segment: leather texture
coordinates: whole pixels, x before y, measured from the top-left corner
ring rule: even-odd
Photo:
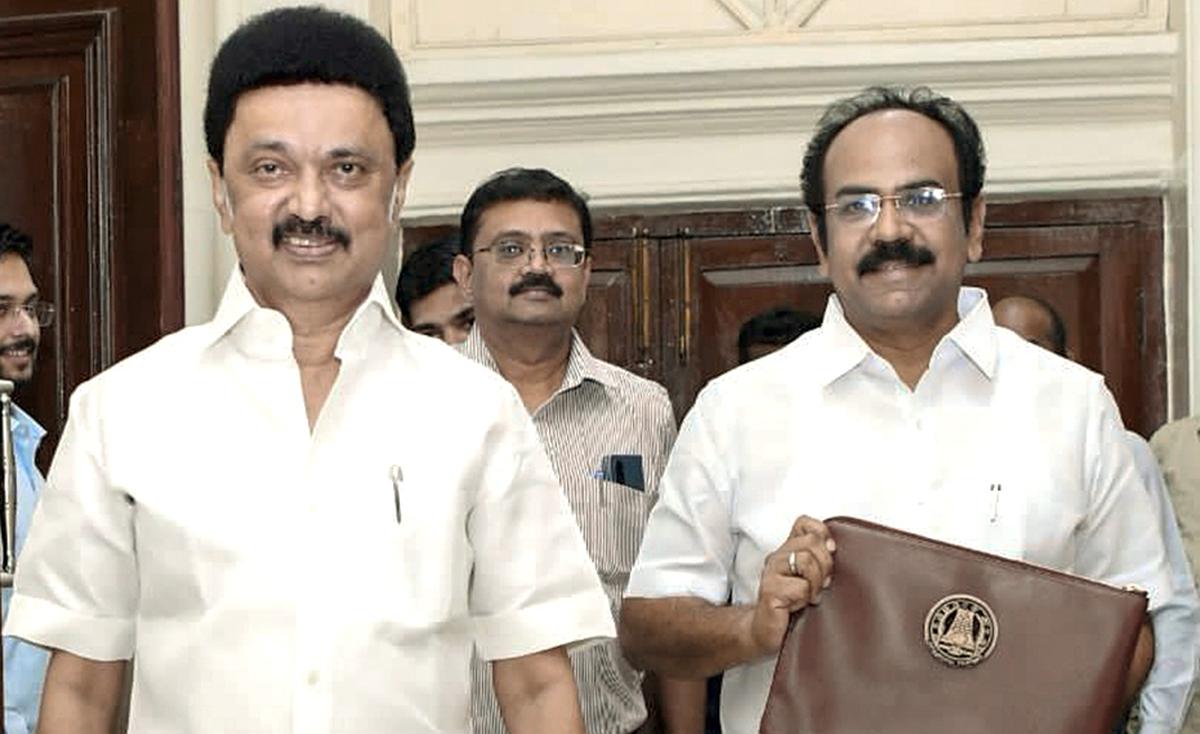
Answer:
[[[1147,606],[1145,593],[1124,590],[1048,569],[944,543],[853,518],[839,517],[825,521],[837,544],[832,584],[818,603],[794,615],[780,652],[760,730],[761,734],[911,734],[1020,732],[1024,734],[1110,734],[1121,711],[1125,680]],[[949,642],[950,660],[972,657],[994,640],[990,656],[973,665],[952,665],[937,659],[925,639],[928,626],[944,655]],[[949,596],[954,598],[936,613],[930,612]],[[983,603],[959,600],[961,594]]]

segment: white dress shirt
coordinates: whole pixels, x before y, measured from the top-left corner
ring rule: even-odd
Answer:
[[[473,641],[486,659],[512,657],[614,633],[608,604],[577,528],[524,407],[507,382],[435,340],[404,331],[392,312],[380,278],[336,345],[341,371],[310,433],[288,322],[281,313],[259,307],[235,272],[214,321],[173,334],[81,386],[72,397],[69,418],[24,550],[6,633],[97,660],[136,658],[130,731],[147,733],[372,734],[383,732],[465,732],[468,728],[468,662]]]
[[[720,606],[731,592],[734,604],[754,604],[764,558],[784,541],[796,517],[850,515],[947,541],[1122,585],[1135,584],[1149,591],[1153,608],[1161,605],[1170,584],[1156,520],[1133,463],[1115,405],[1099,376],[995,326],[983,291],[964,287],[959,298],[959,323],[941,340],[914,391],[848,325],[835,297],[831,298],[821,327],[781,350],[717,378],[704,389],[685,420],[663,478],[626,597],[695,596]],[[722,693],[722,721],[727,734],[756,733],[775,664],[772,657],[727,670]]]
[[[1139,435],[1129,432],[1127,437],[1139,473],[1154,507],[1160,530],[1163,536],[1171,578],[1170,596],[1155,612],[1152,619],[1155,642],[1155,661],[1139,697],[1138,713],[1140,734],[1175,734],[1182,727],[1192,696],[1200,648],[1200,600],[1197,596],[1192,569],[1186,555],[1175,515],[1159,464],[1149,444]]]

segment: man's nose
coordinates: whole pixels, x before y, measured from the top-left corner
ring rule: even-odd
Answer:
[[[875,239],[879,241],[888,242],[903,238],[909,226],[907,218],[903,215],[895,198],[883,198],[880,202],[880,209],[873,227],[875,231]]]
[[[298,177],[289,203],[292,213],[307,221],[313,221],[329,214],[329,207],[328,188],[326,183],[317,171],[305,171]]]
[[[526,261],[524,265],[525,270],[542,272],[549,271],[552,267],[550,262],[546,256],[544,248],[536,246],[531,246],[526,255]]]

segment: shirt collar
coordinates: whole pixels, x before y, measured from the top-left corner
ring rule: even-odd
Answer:
[[[959,321],[934,349],[935,356],[947,344],[954,344],[990,381],[994,376],[997,350],[994,331],[994,322],[985,291],[971,287],[961,287],[959,293],[957,306]],[[831,294],[823,319],[820,337],[823,347],[819,352],[817,367],[821,384],[826,386],[858,366],[874,352],[847,321],[836,294]]]
[[[608,364],[594,357],[588,349],[577,331],[573,329],[571,349],[563,382],[556,394],[579,386],[585,381],[592,381],[606,387],[611,387],[613,383],[613,374]],[[466,340],[459,348],[462,354],[484,365],[498,373],[498,366],[483,339],[477,324],[472,327]]]
[[[46,430],[15,403],[11,403],[13,428],[16,433],[27,432],[36,444],[45,436]]]
[[[292,338],[290,327],[282,313],[260,306],[248,289],[240,266],[234,266],[216,313],[208,325],[210,331],[205,346],[212,346],[230,334],[245,330],[247,338],[239,339],[240,345],[248,351],[262,356],[275,357],[291,356]],[[377,274],[365,299],[358,307],[340,336],[334,355],[341,359],[360,355],[369,343],[373,326],[381,322],[390,324],[398,331],[404,331],[388,296],[381,274]]]

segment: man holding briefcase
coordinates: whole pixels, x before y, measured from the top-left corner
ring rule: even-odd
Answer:
[[[995,326],[984,291],[961,287],[965,266],[982,256],[984,151],[976,124],[958,103],[929,91],[874,88],[829,107],[806,151],[802,184],[820,267],[835,286],[821,327],[781,350],[710,382],[684,421],[627,590],[621,625],[621,642],[634,664],[671,674],[705,676],[726,668],[721,714],[726,734],[757,732],[789,615],[819,601],[824,589],[837,587],[836,548],[820,518],[847,514],[941,540],[1149,592],[1151,610],[1161,603],[1168,581],[1161,538],[1126,444],[1118,412],[1099,375],[1056,357]],[[1130,677],[1134,691],[1147,671],[1153,642],[1144,626]]]

